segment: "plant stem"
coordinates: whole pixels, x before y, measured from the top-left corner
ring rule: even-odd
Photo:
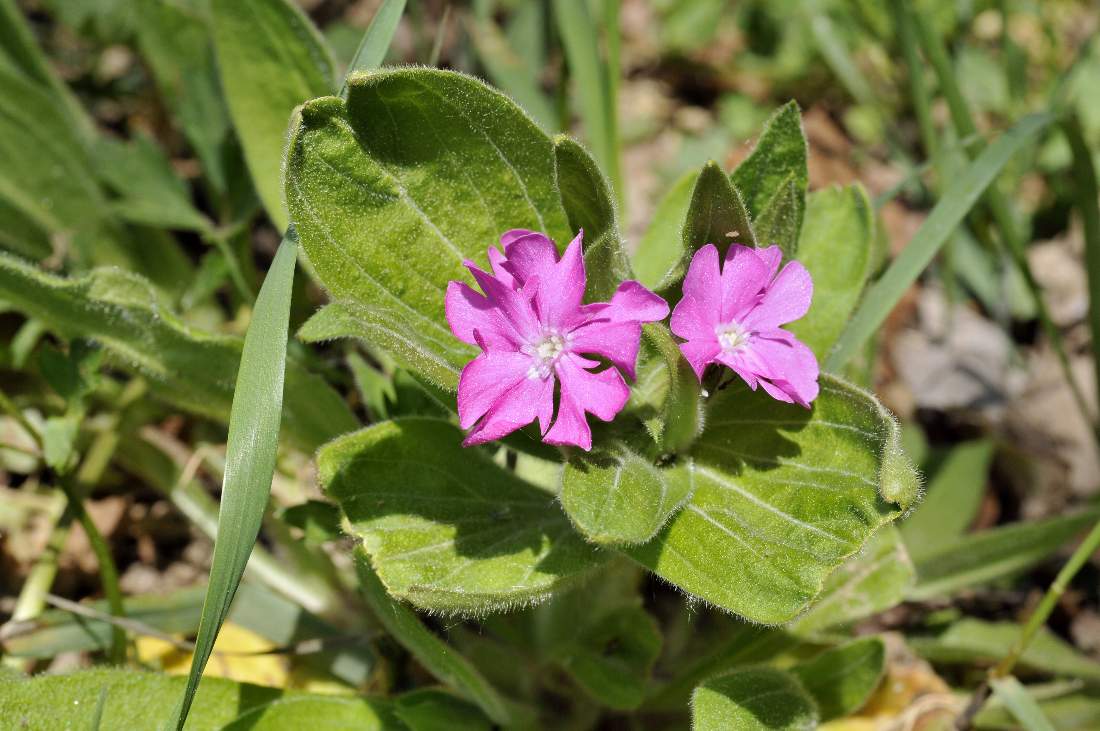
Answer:
[[[107,599],[111,614],[117,618],[125,618],[123,598],[120,587],[117,567],[111,554],[110,548],[89,514],[81,498],[75,495],[75,486],[71,484],[64,488],[69,498],[69,511],[74,513],[86,536],[99,565],[99,572],[104,593]],[[126,634],[122,627],[112,624],[112,639],[108,654],[109,661],[113,664],[122,664],[126,658]]]
[[[28,433],[38,448],[40,454],[44,453],[44,444],[41,436],[36,428],[30,422],[14,402],[0,389],[0,407],[12,417],[19,424],[22,429]]]

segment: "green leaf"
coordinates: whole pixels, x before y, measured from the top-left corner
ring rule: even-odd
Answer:
[[[840,369],[878,329],[904,293],[931,261],[940,248],[1009,160],[1052,121],[1052,116],[1039,114],[1025,117],[991,145],[953,181],[922,225],[880,279],[872,285],[825,363],[825,369],[834,372]]]
[[[827,579],[824,588],[813,605],[789,626],[789,630],[798,635],[812,635],[823,630],[852,623],[900,603],[915,580],[915,570],[896,527],[892,525],[885,527],[875,534],[862,551],[849,559]]]
[[[0,716],[26,731],[50,731],[54,729],[86,729],[93,718],[102,688],[107,690],[101,721],[101,729],[131,728],[157,729],[185,684],[185,678],[129,670],[100,668],[59,675],[46,674],[26,680],[0,681]],[[283,693],[277,689],[236,683],[218,678],[207,678],[197,696],[195,714],[188,720],[187,731],[218,731],[242,714],[271,702]]]
[[[671,276],[670,272],[679,265],[683,254],[682,231],[699,173],[696,169],[683,174],[672,186],[657,205],[648,228],[640,241],[632,259],[633,268],[639,281],[648,288],[654,289]]]
[[[682,250],[680,262],[660,284],[662,289],[675,285],[682,279],[694,254],[706,244],[713,244],[718,248],[720,256],[724,257],[730,243],[738,243],[756,247],[757,242],[748,214],[739,192],[716,162],[711,161],[704,165],[696,181],[682,231]]]
[[[995,664],[1009,653],[1019,639],[1022,630],[1019,625],[1008,622],[989,622],[965,617],[930,636],[913,635],[907,636],[907,644],[922,657],[934,662],[948,664]],[[1094,681],[1100,679],[1100,664],[1087,657],[1045,628],[1041,628],[1018,660],[1019,667],[1053,674],[1077,677]]]
[[[432,69],[402,69],[352,77],[347,105],[332,97],[306,103],[291,140],[287,165],[287,200],[304,248],[322,283],[348,315],[332,319],[326,336],[360,335],[388,350],[401,365],[441,386],[454,390],[459,370],[475,352],[452,336],[444,317],[444,291],[449,280],[469,281],[462,262],[468,257],[488,269],[486,251],[506,230],[524,227],[544,231],[563,249],[572,236],[556,185],[554,144],[508,98],[470,77]]]
[[[1013,524],[963,536],[953,541],[941,542],[921,552],[921,557],[916,563],[918,582],[908,594],[909,598],[917,600],[946,595],[1024,571],[1049,556],[1100,517],[1100,508],[1093,508],[1074,514],[1037,521]]]
[[[799,236],[806,205],[805,190],[800,192],[791,173],[769,203],[753,220],[754,233],[761,246],[778,245],[786,258],[794,258],[799,247]]]
[[[147,64],[161,96],[170,113],[170,121],[178,126],[201,162],[203,173],[217,191],[225,192],[230,186],[231,176],[223,152],[230,133],[229,115],[219,82],[217,65],[211,41],[212,29],[209,19],[196,8],[181,3],[159,2],[132,3],[139,18],[135,21],[136,44]]]
[[[310,99],[332,93],[335,76],[331,56],[319,33],[297,4],[286,0],[214,0],[211,4],[213,36],[222,86],[228,102],[230,115],[244,150],[245,159],[260,197],[269,216],[281,232],[288,224],[281,183],[283,154],[287,131],[294,108]]]
[[[581,633],[572,646],[572,650],[564,659],[564,667],[581,687],[601,703],[612,708],[626,710],[638,707],[644,698],[651,670],[660,652],[662,639],[658,625],[651,615],[639,607],[624,607],[612,611]]]
[[[596,163],[577,142],[566,136],[559,136],[554,139],[554,146],[558,188],[571,230],[584,231],[584,254],[587,279],[585,302],[609,301],[622,281],[632,278],[632,272],[619,231],[611,191],[605,178]]]
[[[493,725],[472,706],[449,693],[435,689],[425,688],[406,693],[394,699],[394,715],[407,725],[410,731],[451,731],[456,728],[465,731],[492,731]]]
[[[774,113],[767,122],[752,152],[731,175],[732,182],[739,191],[754,223],[781,200],[793,193],[794,207],[789,213],[794,219],[793,231],[801,230],[808,181],[807,144],[802,128],[800,109],[795,101],[790,101]],[[770,245],[771,240],[761,239],[764,245]],[[793,192],[786,189],[793,184]]]
[[[406,0],[384,0],[373,17],[347,70],[341,91],[341,96],[345,95],[347,84],[347,76],[356,72],[370,71],[382,65],[405,8]]]
[[[297,248],[295,241],[288,237],[280,245],[257,298],[242,350],[232,402],[219,516],[208,585],[186,689],[174,715],[176,729],[182,729],[196,690],[222,624],[227,616],[261,526],[274,473],[279,431],[282,418],[288,325]]]
[[[413,611],[403,604],[392,599],[372,568],[364,551],[360,548],[356,553],[356,566],[362,594],[372,612],[390,634],[415,657],[418,662],[435,677],[478,705],[490,718],[499,723],[507,724],[510,717],[506,701],[469,661],[425,626]]]
[[[367,363],[361,356],[353,352],[346,357],[346,363],[354,378],[359,394],[373,421],[385,420],[389,415],[389,409],[397,401],[397,396],[393,382],[390,376]]]
[[[1091,731],[1100,725],[1100,693],[1095,688],[1087,687],[1082,688],[1078,681],[1057,681],[1038,685],[1030,685],[1026,689],[1053,726],[1060,731]],[[1019,731],[1019,722],[995,696],[987,702],[974,720],[974,727],[980,729],[995,729],[999,731]]]
[[[343,535],[340,526],[340,514],[338,508],[330,503],[318,500],[309,500],[287,507],[279,512],[278,516],[285,524],[303,530],[305,543],[313,545],[320,545],[339,538]]]
[[[43,457],[47,465],[52,469],[58,472],[67,472],[74,453],[74,444],[79,431],[80,419],[74,416],[52,417],[48,418],[42,430],[43,450]]]
[[[625,550],[632,557],[681,589],[753,621],[772,624],[785,622],[802,612],[821,591],[827,577],[867,542],[878,528],[888,523],[917,501],[920,482],[900,447],[897,423],[872,395],[836,379],[823,376],[820,393],[811,410],[773,400],[762,392],[751,392],[739,382],[712,397],[707,408],[707,429],[693,447],[695,491],[690,501],[652,542]]]
[[[97,173],[121,198],[111,202],[111,209],[122,218],[132,222],[162,228],[204,231],[210,229],[210,222],[192,204],[186,185],[177,177],[169,161],[155,142],[140,134],[127,144],[107,138],[99,139],[92,151]]]
[[[871,206],[864,188],[858,184],[842,188],[838,187],[817,191],[808,198],[805,219],[798,245],[798,259],[812,275],[814,289],[812,306],[804,317],[788,326],[789,330],[811,349],[819,359],[823,359],[838,338],[860,298],[869,275],[875,230]]]
[[[1025,731],[1055,731],[1054,727],[1046,717],[1038,703],[1027,691],[1014,676],[995,679],[990,682],[994,696],[1000,699],[1022,725]]]
[[[918,563],[925,555],[935,552],[940,545],[963,535],[975,518],[984,492],[994,451],[994,444],[986,438],[958,444],[945,454],[931,474],[922,504],[900,524],[900,530],[910,553]]]
[[[761,667],[734,672],[709,681],[696,689],[692,698],[692,728],[696,731],[725,731],[732,729],[747,731],[809,731],[817,727],[818,715],[813,700],[792,674],[778,669]]]
[[[617,440],[598,447],[590,453],[575,456],[563,467],[560,500],[573,525],[590,541],[602,544],[639,544],[652,539],[674,513],[681,508],[692,492],[694,472],[690,457],[674,467],[660,468],[654,465],[656,446],[651,441],[647,451],[644,444],[637,445]],[[642,432],[638,441],[646,440],[649,436]]]
[[[659,322],[644,325],[643,337],[656,351],[663,365],[665,386],[659,418],[659,426],[654,435],[663,454],[674,454],[688,448],[703,430],[704,414],[701,388],[696,376],[667,327]]]
[[[161,397],[191,412],[225,422],[229,416],[234,377],[239,367],[242,339],[198,331],[184,324],[165,306],[148,282],[133,274],[117,270],[96,270],[80,278],[60,278],[40,271],[0,253],[0,297],[20,311],[46,322],[51,330],[64,337],[92,338],[103,347],[111,361],[147,378]],[[288,439],[306,451],[312,451],[325,441],[356,426],[356,420],[340,396],[322,380],[293,360],[288,365],[284,426]]]
[[[351,533],[361,538],[375,570],[391,594],[429,610],[474,612],[508,608],[538,601],[582,578],[606,560],[574,533],[550,494],[523,482],[488,459],[481,451],[461,448],[462,434],[453,424],[434,419],[412,418],[386,422],[335,440],[319,451],[318,466],[322,486],[341,506],[350,523]]]
[[[826,721],[850,714],[864,705],[883,677],[885,666],[885,645],[879,637],[865,637],[826,651],[807,662],[794,666],[791,671],[816,702],[821,721]]]
[[[362,697],[324,695],[286,694],[267,703],[248,710],[223,727],[223,731],[284,731],[288,729],[317,727],[319,723],[332,728],[355,729],[365,731],[384,731],[394,728],[394,720],[384,702]]]

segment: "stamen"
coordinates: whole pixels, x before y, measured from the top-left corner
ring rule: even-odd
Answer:
[[[544,380],[550,376],[556,362],[567,349],[572,338],[568,333],[563,334],[556,327],[546,327],[537,339],[523,346],[521,350],[532,357],[532,362],[527,373],[528,378],[533,379],[538,378]]]
[[[728,353],[738,349],[747,343],[748,339],[748,334],[737,322],[731,322],[725,324],[716,326],[715,333],[719,343],[723,350]]]

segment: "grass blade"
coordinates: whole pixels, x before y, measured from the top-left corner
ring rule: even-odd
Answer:
[[[196,648],[186,689],[174,712],[171,728],[182,729],[204,668],[209,658],[218,632],[228,613],[260,528],[274,472],[282,407],[289,315],[297,247],[296,237],[291,233],[282,242],[257,298],[253,315],[245,340],[231,411],[217,538],[215,543],[209,582],[196,642]]]
[[[367,71],[381,66],[405,8],[406,0],[385,0],[372,19],[363,37],[349,66],[340,90],[340,96],[345,98],[347,89],[347,77],[356,72]]]
[[[599,51],[600,46],[597,28],[590,14],[587,3],[574,0],[555,0],[554,12],[570,71],[577,83],[580,99],[580,111],[593,155],[610,179],[621,208],[624,196],[619,154],[616,92],[619,80],[611,78],[619,73],[619,68],[610,64],[613,59],[601,59]],[[619,0],[602,0],[608,5],[604,18],[616,21],[614,26],[605,27],[609,39],[620,32],[617,25]],[[619,43],[617,38],[608,42],[611,56],[618,56]]]
[[[1054,731],[1054,727],[1046,717],[1037,702],[1018,681],[1015,677],[1010,676],[990,682],[993,692],[1004,704],[1026,731]]]
[[[1072,114],[1063,122],[1063,129],[1070,146],[1077,204],[1083,223],[1085,247],[1085,263],[1089,293],[1089,309],[1088,316],[1092,338],[1092,345],[1098,389],[1100,394],[1100,209],[1097,202],[1100,197],[1096,171],[1093,165],[1091,150],[1085,139],[1079,118]]]
[[[826,361],[825,370],[837,373],[880,326],[906,290],[918,277],[1011,157],[1052,122],[1053,116],[1037,113],[1024,118],[989,147],[956,178],[902,252],[893,262],[885,273],[870,289]]]

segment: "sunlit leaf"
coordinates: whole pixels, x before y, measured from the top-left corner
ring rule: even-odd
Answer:
[[[737,671],[711,680],[696,689],[692,698],[692,728],[696,731],[726,731],[730,729],[740,729],[746,731],[809,731],[817,727],[818,716],[813,700],[793,675],[782,670],[762,667]]]
[[[803,687],[815,700],[821,721],[826,721],[852,713],[864,704],[882,679],[885,667],[885,647],[883,641],[876,637],[865,637],[823,652],[811,660],[792,667],[791,671],[801,682]]]

